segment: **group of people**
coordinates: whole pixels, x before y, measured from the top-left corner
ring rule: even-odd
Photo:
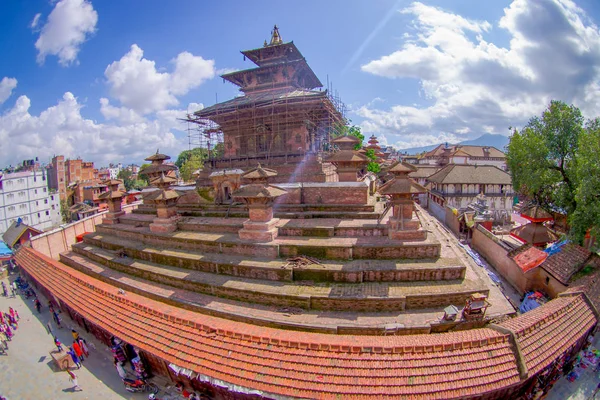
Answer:
[[[80,337],[78,332],[72,329],[71,334],[72,332],[73,340],[72,345],[68,347],[66,351],[72,359],[74,364],[80,369],[83,361],[89,356],[89,351],[88,346],[86,340]],[[64,350],[62,344],[58,338],[54,335],[54,343],[57,348],[58,352],[62,352]]]
[[[20,319],[19,315],[17,311],[10,306],[8,313],[4,313],[0,312],[0,350],[3,354],[7,352],[8,348],[8,341],[10,341],[18,327],[18,320]]]
[[[2,292],[2,293],[4,297],[8,297],[9,293],[9,288],[12,296],[12,297],[16,297],[17,291],[17,285],[15,282],[11,283],[9,283],[8,288],[5,282],[1,282]]]

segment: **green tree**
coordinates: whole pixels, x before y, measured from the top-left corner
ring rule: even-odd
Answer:
[[[193,176],[192,175],[195,171],[202,167],[203,163],[201,158],[196,154],[192,154],[190,158],[186,160],[180,169],[180,173],[181,177],[184,181],[184,182],[188,182],[192,180]]]
[[[63,224],[64,223],[68,223],[72,222],[70,210],[69,212],[69,206],[67,200],[60,200],[60,211]]]
[[[559,101],[552,101],[541,117],[534,117],[529,122],[520,132],[515,129],[509,141],[507,156],[507,163],[512,177],[513,185],[517,191],[533,199],[544,207],[564,210],[569,216],[577,209],[576,191],[579,185],[577,164],[578,156],[579,142],[584,130],[584,119],[579,109]]]
[[[132,189],[133,187],[134,180],[132,178],[132,171],[125,169],[120,170],[116,178],[122,180],[126,190],[128,191]]]
[[[346,135],[353,136],[357,137],[360,141],[360,143],[356,145],[355,150],[359,150],[362,147],[365,137],[361,132],[360,126],[354,125],[349,125],[342,123],[338,123],[333,127],[333,131],[331,134],[331,139],[341,136]]]
[[[372,161],[367,164],[367,171],[373,172],[374,173],[378,173],[381,171],[381,167],[380,166],[377,162]]]
[[[198,147],[193,149],[189,150],[182,151],[175,162],[175,164],[180,170],[186,162],[193,156],[197,156],[200,160],[202,162],[208,158],[208,154],[207,149]],[[218,144],[213,151],[218,151]]]
[[[149,177],[145,174],[142,171],[147,167],[151,165],[152,164],[146,163],[145,163],[141,165],[141,166],[138,173],[138,180],[145,182],[143,186],[145,186],[144,187],[149,185]]]
[[[581,135],[579,143],[579,151],[577,155],[577,168],[579,183],[575,197],[577,207],[570,220],[571,224],[571,236],[578,242],[582,241],[588,229],[591,229],[591,235],[596,238],[600,238],[600,160],[598,156],[600,153],[600,119],[597,118],[587,123],[585,133]]]

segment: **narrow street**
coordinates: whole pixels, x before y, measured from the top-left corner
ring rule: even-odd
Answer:
[[[51,399],[147,399],[149,393],[131,393],[126,391],[116,370],[113,365],[112,356],[108,348],[83,329],[73,324],[68,315],[62,314],[63,328],[58,330],[53,322],[54,332],[65,347],[72,343],[71,327],[74,327],[87,342],[94,344],[95,349],[90,348],[90,357],[86,358],[81,369],[75,369],[81,391],[74,391],[67,372],[57,370],[49,353],[55,349],[52,336],[47,332],[45,325],[51,317],[47,307],[47,300],[38,293],[40,300],[44,306],[40,315],[36,312],[32,298],[26,299],[18,293],[16,298],[0,296],[0,310],[7,313],[10,306],[16,309],[20,316],[19,324],[12,340],[8,342],[9,348],[7,355],[0,355],[0,395],[5,396],[8,400]],[[9,279],[4,279],[5,284],[9,284]],[[160,391],[161,399],[164,392]],[[10,275],[11,280],[16,275]],[[129,364],[124,368],[129,370]]]

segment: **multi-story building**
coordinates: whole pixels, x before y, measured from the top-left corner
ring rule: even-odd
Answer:
[[[64,156],[61,155],[53,157],[51,162],[47,169],[48,187],[57,191],[61,200],[66,200],[66,189],[68,182],[66,182],[65,165],[65,161]]]
[[[58,192],[61,200],[67,199],[67,187],[71,184],[76,182],[93,180],[98,178],[98,170],[94,168],[94,163],[83,161],[80,159],[69,159],[65,161],[64,156],[60,155],[52,158],[51,164],[47,167],[48,175],[49,188],[54,189]]]
[[[425,164],[443,166],[449,164],[484,165],[492,165],[506,171],[506,155],[501,151],[494,147],[486,146],[464,145],[455,145],[441,144],[434,149],[424,154],[418,161],[419,164]]]
[[[60,200],[58,192],[50,191],[48,187],[48,178],[44,169],[5,174],[0,177],[0,234],[6,231],[12,222],[20,218],[26,224],[40,230],[47,230],[61,223]]]
[[[114,164],[110,164],[108,170],[110,174],[110,179],[117,179],[119,173],[123,168],[122,163],[119,163],[115,165]]]
[[[512,209],[514,193],[510,174],[495,166],[484,166],[449,164],[427,178],[430,185],[428,208],[434,215],[438,216],[445,214],[444,207],[446,206],[460,210],[467,208],[470,204],[475,203],[478,195],[483,194],[486,198],[494,219],[510,216]]]

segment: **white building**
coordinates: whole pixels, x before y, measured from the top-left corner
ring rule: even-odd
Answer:
[[[490,165],[495,166],[503,170],[507,170],[506,161],[506,155],[501,151],[494,147],[486,146],[464,145],[453,145],[441,144],[418,159],[418,164],[422,164],[444,166],[448,164],[483,165]]]
[[[19,218],[26,224],[43,231],[61,224],[60,201],[58,193],[50,193],[45,169],[35,171],[27,171],[0,175],[0,234],[4,233],[13,222]]]
[[[117,177],[119,173],[123,168],[122,163],[118,163],[117,165],[110,164],[108,170],[110,174],[110,179],[117,179]]]

